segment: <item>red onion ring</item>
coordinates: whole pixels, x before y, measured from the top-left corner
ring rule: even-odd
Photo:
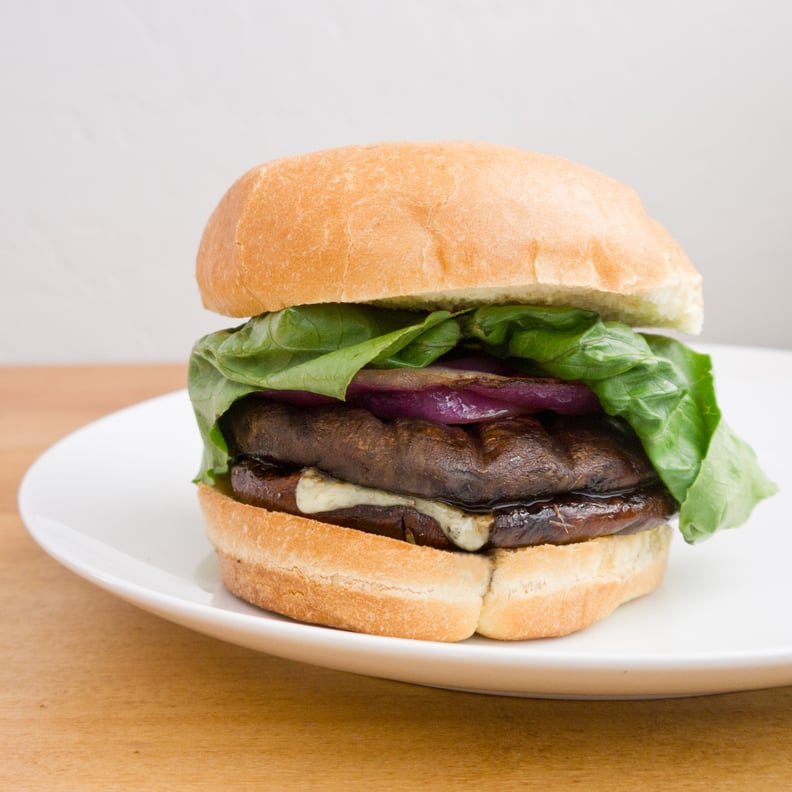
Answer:
[[[353,379],[347,391],[346,403],[366,408],[381,418],[415,417],[446,424],[472,423],[548,410],[563,414],[589,414],[601,410],[597,397],[585,384],[548,377],[521,377],[437,366],[421,369],[361,370]],[[265,391],[265,397],[303,406],[335,403],[336,399],[304,391]]]

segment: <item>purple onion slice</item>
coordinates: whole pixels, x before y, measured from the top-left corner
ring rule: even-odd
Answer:
[[[490,373],[478,370],[463,370],[442,366],[431,366],[423,369],[361,370],[353,379],[347,391],[347,403],[368,409],[374,414],[382,418],[415,417],[446,424],[472,423],[548,410],[563,414],[589,414],[601,410],[597,397],[585,384],[548,377],[523,377]],[[273,391],[262,394],[266,397],[304,406],[334,403],[335,399],[303,391]]]

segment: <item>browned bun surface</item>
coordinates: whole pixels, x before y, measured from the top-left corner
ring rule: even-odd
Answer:
[[[616,180],[563,159],[496,145],[458,142],[392,143],[334,149],[269,162],[249,171],[230,188],[213,214],[204,233],[197,260],[197,280],[206,308],[231,316],[246,317],[295,305],[334,302],[371,302],[404,307],[461,307],[493,303],[560,304],[587,308],[635,326],[664,326],[697,333],[702,321],[701,278],[669,234],[646,214],[636,192]]]
[[[666,525],[628,536],[610,536],[564,546],[544,546],[479,554],[441,551],[243,504],[206,485],[199,485],[199,498],[209,538],[217,551],[223,583],[232,593],[260,607],[302,621],[373,634],[437,641],[460,641],[476,633],[506,641],[564,635],[588,627],[625,602],[655,590],[664,576],[672,530]]]

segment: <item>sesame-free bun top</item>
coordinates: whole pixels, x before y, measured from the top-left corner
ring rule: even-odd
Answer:
[[[247,317],[296,305],[334,302],[371,303],[410,308],[457,308],[494,303],[569,305],[591,309],[634,326],[663,327],[698,333],[702,322],[701,277],[666,230],[646,214],[637,194],[629,187],[598,172],[557,157],[490,144],[457,142],[400,142],[338,148],[267,162],[247,172],[228,190],[208,222],[197,257],[197,279],[205,307],[231,317]]]

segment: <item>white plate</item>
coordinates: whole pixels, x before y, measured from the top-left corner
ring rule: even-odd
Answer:
[[[229,595],[220,584],[212,551],[204,535],[191,479],[199,464],[200,444],[186,392],[178,392],[125,409],[80,429],[46,451],[29,470],[20,489],[19,508],[32,537],[51,555],[80,576],[153,613],[206,634],[278,656],[345,671],[439,687],[521,696],[592,698],[620,698],[694,695],[792,684],[792,622],[788,611],[792,598],[792,476],[786,458],[792,443],[788,404],[792,373],[792,352],[712,346],[706,350],[713,355],[721,405],[731,426],[755,447],[766,471],[782,487],[780,494],[758,506],[749,524],[691,548],[677,535],[665,581],[654,595],[629,603],[589,630],[560,639],[505,644],[478,637],[453,645],[368,636],[297,623],[253,608]]]

